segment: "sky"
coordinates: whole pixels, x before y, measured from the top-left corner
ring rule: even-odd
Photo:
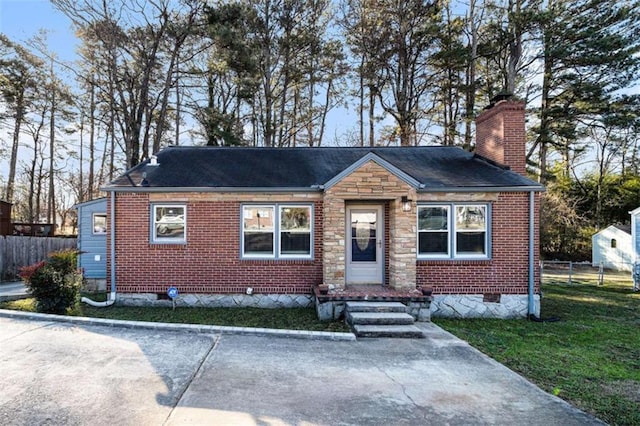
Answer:
[[[49,50],[56,52],[62,60],[73,60],[77,41],[71,28],[71,22],[65,15],[55,9],[48,0],[0,0],[0,31],[11,39],[22,43],[37,34],[40,29],[48,29]]]

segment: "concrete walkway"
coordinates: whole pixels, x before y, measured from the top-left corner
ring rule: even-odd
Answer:
[[[7,311],[0,311],[0,424],[183,425],[446,425],[471,424],[594,425],[603,423],[542,390],[433,324],[422,323],[427,339],[370,339],[351,341],[299,339],[254,335],[247,329],[242,334],[174,331],[159,328],[144,328],[132,323],[120,328],[117,322],[103,325],[54,322],[45,317],[28,319],[7,316]]]
[[[0,282],[0,302],[5,301],[17,300],[26,298],[30,297],[26,287],[22,281],[12,281],[10,282]]]

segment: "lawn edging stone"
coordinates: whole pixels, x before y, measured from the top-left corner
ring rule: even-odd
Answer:
[[[291,338],[314,340],[355,341],[356,337],[353,333],[320,331],[277,329],[209,325],[199,324],[185,324],[119,320],[61,315],[37,313],[11,310],[0,309],[0,316],[4,317],[30,320],[63,322],[81,325],[95,325],[128,328],[184,332],[235,335],[248,335],[268,337]]]

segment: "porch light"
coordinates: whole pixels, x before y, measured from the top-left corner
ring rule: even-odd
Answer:
[[[411,212],[412,206],[412,201],[410,198],[409,200],[407,196],[402,196],[401,199],[402,207],[402,211],[405,212]]]

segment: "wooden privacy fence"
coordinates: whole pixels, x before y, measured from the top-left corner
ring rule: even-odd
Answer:
[[[46,259],[50,252],[77,247],[76,238],[46,237],[14,236],[2,236],[0,239],[0,280],[16,279],[21,267],[33,264]]]

